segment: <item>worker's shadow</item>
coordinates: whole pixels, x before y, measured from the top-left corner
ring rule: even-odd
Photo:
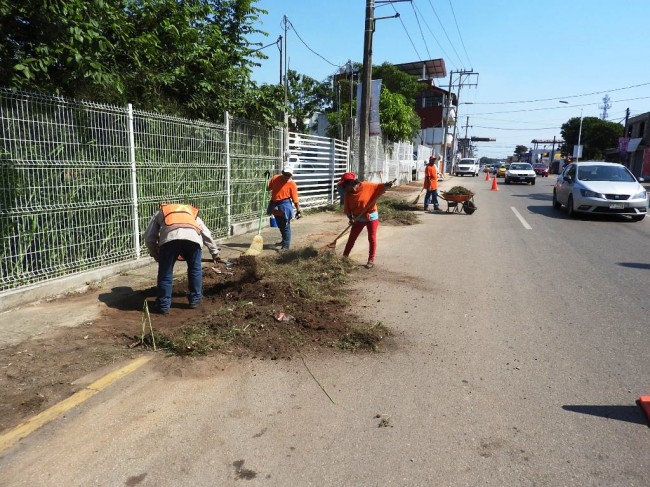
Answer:
[[[145,300],[156,296],[156,287],[152,287],[140,290],[134,290],[130,287],[126,286],[113,287],[110,292],[99,294],[98,299],[109,307],[124,311],[135,311],[143,309],[143,304]]]

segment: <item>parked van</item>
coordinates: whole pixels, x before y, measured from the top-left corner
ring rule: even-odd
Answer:
[[[454,171],[454,176],[462,176],[466,175],[477,176],[479,173],[479,158],[462,158],[458,162]]]

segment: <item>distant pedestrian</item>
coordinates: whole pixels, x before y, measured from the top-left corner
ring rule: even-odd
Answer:
[[[363,228],[367,228],[369,245],[368,259],[365,268],[373,268],[377,245],[377,231],[379,224],[379,216],[376,201],[388,188],[392,187],[392,182],[383,183],[360,182],[353,172],[346,172],[341,178],[337,184],[341,186],[345,195],[344,202],[344,212],[348,217],[351,227],[350,234],[343,253],[343,257],[348,257],[357,239]]]
[[[293,204],[296,210],[295,216],[298,220],[303,215],[299,203],[299,198],[297,186],[295,182],[292,178],[294,170],[292,163],[285,163],[281,174],[273,176],[267,185],[267,191],[271,191],[271,198],[266,213],[275,217],[282,239],[277,245],[281,247],[279,251],[289,251],[291,242],[291,228],[290,223],[294,215]]]
[[[431,156],[425,168],[424,188],[426,191],[424,202],[424,211],[428,211],[430,203],[433,203],[434,211],[438,211],[440,210],[438,198],[438,175],[436,167],[437,156]]]
[[[214,261],[219,259],[220,248],[216,244],[211,235],[210,231],[198,216],[199,210],[190,205],[184,204],[163,204],[151,220],[145,232],[145,244],[150,254],[158,263],[157,286],[157,295],[154,312],[162,314],[168,314],[171,302],[173,279],[173,268],[179,257],[186,261],[188,271],[189,299],[189,308],[195,308],[200,305],[202,298],[202,243],[207,246]]]

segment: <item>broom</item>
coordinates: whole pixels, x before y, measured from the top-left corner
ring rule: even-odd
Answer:
[[[418,204],[421,197],[425,189],[426,188],[422,188],[422,189],[415,199],[413,200],[412,205],[416,205]]]
[[[249,248],[244,255],[253,256],[257,256],[261,254],[263,247],[264,242],[261,233],[263,217],[265,213],[264,208],[260,213],[259,225],[258,230],[258,234],[254,236],[253,240]],[[267,171],[265,174],[267,181],[270,175],[271,174]],[[262,191],[266,190],[266,181],[264,181],[264,186]]]

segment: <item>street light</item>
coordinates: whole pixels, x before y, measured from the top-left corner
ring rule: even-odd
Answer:
[[[578,148],[576,152],[576,162],[579,162],[580,155],[582,151],[581,148],[581,135],[583,119],[583,108],[581,108],[580,123],[579,127],[578,144],[577,143]],[[569,101],[559,100],[559,102],[565,104],[569,104]]]

